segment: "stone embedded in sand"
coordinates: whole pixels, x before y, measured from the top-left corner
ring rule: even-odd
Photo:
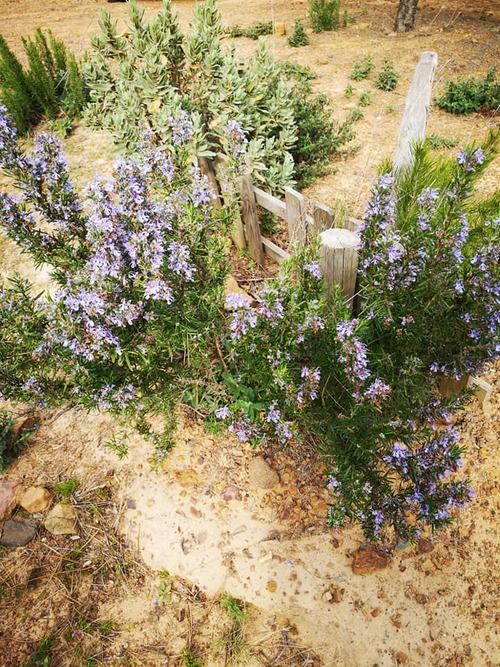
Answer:
[[[10,518],[17,504],[20,488],[20,480],[0,479],[0,521]]]
[[[271,593],[274,593],[277,589],[277,585],[276,581],[272,580],[269,580],[266,585],[266,589]]]
[[[261,457],[256,457],[251,460],[249,464],[249,480],[250,486],[266,490],[270,490],[280,483],[280,479],[278,473]]]
[[[238,487],[232,485],[227,487],[221,492],[220,497],[225,501],[236,500],[240,500],[240,492]]]
[[[189,487],[196,486],[200,483],[196,472],[192,469],[183,469],[185,470],[176,471],[175,474],[177,482],[183,487]]]
[[[12,519],[5,522],[0,540],[0,545],[7,547],[19,547],[24,546],[30,542],[34,537],[36,533],[38,525],[38,522],[32,519]]]
[[[76,529],[76,515],[73,507],[69,504],[59,503],[49,512],[44,522],[44,526],[47,531],[55,535],[65,535],[74,534]]]
[[[424,554],[432,552],[434,548],[433,544],[429,539],[421,537],[418,541],[417,548],[419,554]]]
[[[388,566],[390,562],[390,557],[386,552],[371,548],[360,548],[354,557],[352,564],[352,570],[354,574],[362,575],[363,574],[369,574],[382,569]]]
[[[19,503],[21,507],[31,514],[44,511],[51,505],[51,494],[46,488],[39,486],[35,487],[30,487],[21,498]]]

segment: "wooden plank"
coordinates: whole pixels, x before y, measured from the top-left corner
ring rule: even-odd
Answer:
[[[240,179],[240,193],[243,222],[247,241],[251,258],[262,266],[264,262],[264,254],[260,229],[260,224],[257,211],[257,207],[250,173],[246,172]]]
[[[198,159],[198,163],[201,173],[206,176],[211,187],[216,197],[212,201],[213,207],[218,210],[222,208],[222,205],[220,195],[219,185],[217,180],[213,163],[207,157],[203,157],[199,156]]]
[[[307,229],[305,203],[303,196],[298,192],[291,188],[287,188],[285,191],[286,217],[288,228],[290,245],[296,242],[305,245],[307,241]]]
[[[225,204],[231,208],[233,219],[233,223],[231,231],[231,237],[236,247],[243,250],[247,245],[243,224],[238,204],[236,202],[238,195],[235,190],[234,184],[229,182],[224,171],[229,159],[223,154],[218,152],[213,163],[214,171],[220,185],[221,195]]]
[[[265,254],[275,261],[281,263],[285,260],[290,258],[291,254],[287,251],[282,249],[269,239],[262,237],[262,242]]]
[[[320,235],[321,245],[319,254],[320,266],[326,285],[327,293],[331,291],[334,285],[339,285],[348,302],[352,306],[356,285],[358,262],[358,256],[359,236],[355,233],[346,229],[334,228],[323,231]]]
[[[311,233],[315,235],[333,227],[334,227],[334,213],[332,209],[320,203],[314,203],[313,207]]]
[[[432,87],[434,76],[438,61],[437,53],[426,51],[421,54],[406,100],[405,107],[398,137],[397,146],[394,158],[394,169],[399,170],[410,168],[414,158],[413,147],[414,143],[425,140],[427,120],[430,108]]]
[[[257,204],[274,214],[283,219],[286,219],[286,204],[279,199],[254,186],[253,188]]]

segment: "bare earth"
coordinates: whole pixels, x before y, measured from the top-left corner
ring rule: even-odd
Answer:
[[[321,465],[312,455],[295,462],[281,453],[254,452],[230,438],[218,439],[205,433],[188,412],[184,414],[173,453],[158,472],[150,472],[147,444],[129,432],[130,456],[121,462],[104,445],[117,428],[107,416],[91,416],[70,411],[46,414],[32,443],[6,473],[7,478],[21,480],[25,488],[38,483],[52,489],[57,482],[75,478],[80,485],[70,498],[79,517],[74,536],[55,537],[43,530],[23,549],[0,549],[0,667],[112,665],[218,667],[236,665],[349,667],[436,666],[492,667],[500,664],[499,546],[500,482],[500,365],[494,366],[483,376],[495,389],[484,409],[476,400],[456,420],[468,450],[464,473],[471,478],[477,496],[449,530],[430,536],[418,546],[399,545],[387,567],[373,574],[355,575],[350,564],[364,537],[356,527],[336,533],[324,527],[327,498],[321,484]],[[393,155],[406,93],[421,51],[435,50],[440,58],[434,93],[440,94],[447,79],[482,75],[498,61],[500,7],[493,1],[422,1],[414,34],[391,35],[396,1],[343,2],[343,7],[356,16],[356,23],[336,33],[311,34],[311,46],[293,50],[282,36],[266,38],[276,57],[311,66],[318,75],[314,87],[333,96],[336,117],[344,118],[366,88],[373,92],[364,117],[356,126],[358,152],[333,165],[336,170],[303,193],[326,204],[342,203],[352,215],[360,215],[380,161]],[[22,36],[32,34],[37,25],[51,30],[81,56],[88,47],[90,35],[97,30],[97,10],[104,5],[121,24],[126,22],[127,6],[90,0],[1,1],[0,31],[20,53]],[[263,20],[284,21],[289,32],[296,17],[308,24],[306,1],[219,1],[225,25],[249,26]],[[65,143],[72,167],[80,182],[109,170],[114,154],[108,138],[80,126]],[[395,93],[380,92],[367,82],[352,82],[357,94],[349,100],[344,95],[350,69],[365,55],[371,55],[377,66],[389,57],[402,77]],[[449,138],[482,140],[499,116],[454,117],[432,107],[427,133]],[[235,633],[221,600],[226,593],[247,606],[241,634]],[[250,462],[260,453],[280,476],[273,488],[264,489]],[[36,647],[54,632],[52,662],[29,661]],[[0,247],[0,275],[8,275],[21,259],[4,245]],[[498,160],[480,186],[486,192],[498,187]],[[193,2],[175,2],[183,25],[189,25]],[[44,287],[48,279],[27,266],[23,270]],[[149,16],[159,10],[160,2],[139,2]],[[256,43],[239,38],[237,47],[248,54]],[[187,655],[197,656],[199,663],[188,661]]]

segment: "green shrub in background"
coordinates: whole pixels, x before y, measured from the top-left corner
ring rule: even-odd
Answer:
[[[388,91],[392,91],[396,88],[399,79],[399,75],[395,70],[393,65],[389,60],[385,60],[379,73],[374,85],[381,90]]]
[[[310,41],[303,24],[301,20],[297,19],[294,23],[294,28],[292,34],[288,37],[287,41],[290,46],[295,47],[307,46]]]
[[[368,78],[370,74],[374,67],[374,64],[371,56],[365,56],[361,61],[356,63],[351,71],[348,76],[352,80],[360,81]]]
[[[100,19],[101,34],[92,38],[93,52],[85,65],[85,76],[91,92],[85,118],[90,125],[108,130],[117,144],[127,151],[133,150],[144,129],[151,129],[160,140],[169,126],[169,120],[182,107],[194,122],[197,155],[212,156],[220,151],[227,123],[230,118],[239,123],[247,138],[247,168],[272,192],[281,191],[293,183],[296,148],[301,139],[301,119],[304,114],[297,115],[298,105],[292,94],[294,82],[290,80],[290,69],[276,63],[264,43],[260,42],[254,55],[246,60],[238,56],[234,47],[223,46],[221,39],[223,32],[220,15],[214,0],[196,5],[194,20],[188,33],[183,34],[173,13],[170,0],[164,0],[163,7],[157,16],[146,25],[142,12],[134,1],[129,3],[130,30],[120,36],[108,12],[102,11]],[[301,88],[301,101],[314,104],[311,89]],[[316,145],[308,147],[311,160],[315,160]],[[331,146],[330,157],[337,147]]]
[[[258,40],[262,36],[268,35],[273,33],[273,25],[272,21],[262,21],[253,26],[248,28],[244,28],[238,25],[226,28],[224,32],[230,36],[235,38],[240,37],[246,37],[254,40]]]
[[[325,31],[338,30],[340,23],[340,12],[341,0],[309,0],[309,15],[314,32],[318,33]]]
[[[341,153],[350,142],[355,138],[354,123],[360,117],[354,109],[342,123],[334,121],[331,101],[325,94],[311,95],[311,87],[309,81],[302,81],[297,83],[293,89],[292,97],[294,114],[299,130],[296,143],[293,149],[293,156],[295,168],[294,174],[299,186],[304,187],[311,184],[315,179],[328,173],[333,155]]]
[[[24,49],[27,57],[27,67],[23,67],[18,59],[10,49],[4,38],[0,34],[0,100],[6,106],[11,117],[17,125],[19,134],[25,134],[43,117],[53,120],[64,114],[70,121],[79,117],[87,100],[87,94],[79,66],[74,56],[66,47],[63,42],[54,37],[50,30],[45,33],[38,27],[33,38],[23,38]]]
[[[498,111],[500,108],[500,81],[497,76],[495,68],[491,68],[487,73],[484,79],[469,79],[464,81],[448,82],[446,91],[441,97],[436,100],[436,105],[440,108],[451,113],[458,114],[468,114],[479,110],[490,111]]]

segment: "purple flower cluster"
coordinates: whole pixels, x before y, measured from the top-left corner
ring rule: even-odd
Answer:
[[[486,157],[482,148],[477,148],[473,150],[464,150],[459,152],[457,156],[457,163],[467,172],[474,172],[478,166],[482,165],[485,161]]]
[[[256,311],[251,307],[249,299],[245,296],[239,293],[234,293],[226,295],[226,307],[233,311],[230,323],[231,335],[232,340],[237,340],[245,336],[251,328],[257,327],[258,317]]]
[[[337,339],[341,345],[338,359],[342,362],[345,374],[354,387],[357,392],[371,374],[368,368],[367,351],[367,346],[354,334],[359,323],[357,319],[343,321],[336,326]]]
[[[321,372],[319,368],[311,369],[304,365],[301,370],[301,383],[295,399],[296,404],[299,408],[303,408],[306,401],[312,401],[316,399],[318,395],[318,389],[321,377]]]

